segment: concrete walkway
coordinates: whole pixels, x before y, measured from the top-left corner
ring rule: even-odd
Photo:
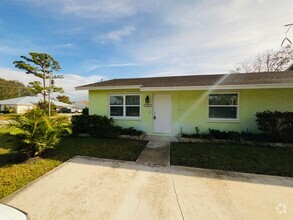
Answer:
[[[170,166],[170,142],[173,141],[179,141],[176,138],[167,136],[146,136],[144,140],[148,140],[149,141],[146,147],[136,161],[136,162],[141,163],[147,165],[157,165]]]
[[[293,220],[293,178],[248,174],[182,167],[170,166],[147,166],[139,163],[81,157],[75,157],[34,181],[15,193],[5,198],[1,202],[14,206],[30,214],[31,219],[42,220],[84,219],[115,220],[125,219],[158,220],[172,219],[177,220],[201,219],[206,220],[231,219],[284,219]]]

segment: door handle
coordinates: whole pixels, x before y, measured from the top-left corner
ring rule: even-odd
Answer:
[[[154,116],[153,119],[156,120],[156,116]]]

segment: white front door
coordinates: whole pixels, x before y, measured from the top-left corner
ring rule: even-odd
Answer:
[[[171,95],[154,95],[153,120],[153,132],[156,133],[160,133],[169,134],[171,133],[172,123],[172,106]]]

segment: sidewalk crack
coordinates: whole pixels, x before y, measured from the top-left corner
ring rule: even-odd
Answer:
[[[176,187],[174,181],[173,176],[169,170],[167,166],[166,168],[167,170],[170,176],[171,176],[172,182],[173,187],[177,202],[181,215],[182,219],[185,220],[182,209],[181,210],[181,205],[179,201],[178,195],[176,189]]]

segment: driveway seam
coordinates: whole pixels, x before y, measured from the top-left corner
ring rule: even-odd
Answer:
[[[180,204],[176,188],[173,177],[169,170],[167,166],[166,167],[167,171],[171,177],[173,187],[177,202],[181,215],[182,219],[185,220],[181,206],[181,204]]]

